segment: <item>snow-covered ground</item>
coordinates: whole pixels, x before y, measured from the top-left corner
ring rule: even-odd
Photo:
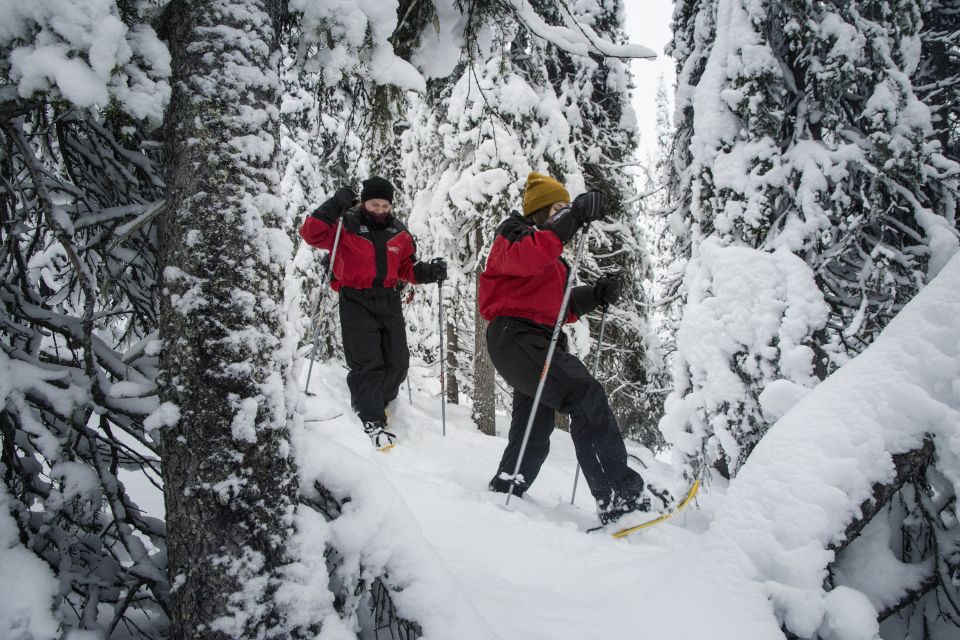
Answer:
[[[340,518],[331,525],[313,519],[311,537],[349,542],[364,562],[386,567],[396,582],[411,586],[397,597],[399,607],[425,623],[428,638],[616,639],[652,635],[659,639],[768,639],[782,637],[781,624],[797,635],[835,640],[868,640],[880,637],[876,617],[893,593],[926,573],[922,565],[906,565],[873,547],[860,567],[844,564],[836,588],[824,590],[824,578],[834,553],[827,546],[839,539],[876,484],[892,480],[891,455],[917,448],[927,433],[936,440],[940,470],[955,487],[960,485],[960,337],[960,258],[954,258],[866,351],[807,394],[781,390],[764,401],[784,411],[727,490],[716,481],[700,493],[696,504],[667,522],[620,540],[584,531],[596,523],[592,500],[582,488],[575,506],[568,505],[576,463],[568,433],[555,431],[550,457],[528,496],[505,507],[502,496],[486,490],[506,440],[477,433],[463,407],[448,406],[447,435],[441,433],[439,396],[416,392],[411,406],[402,398],[393,409],[392,422],[400,444],[388,453],[375,453],[349,409],[343,369],[320,365],[303,409],[309,420],[295,430],[294,442],[306,484],[317,478],[342,495],[351,494],[364,518]],[[644,477],[677,487],[669,466],[634,447],[647,466]],[[886,568],[879,576],[873,559]],[[429,386],[414,377],[414,388]]]
[[[701,494],[695,504],[668,521],[623,540],[585,530],[598,524],[593,501],[581,482],[574,507],[569,504],[577,461],[568,432],[555,431],[547,464],[528,495],[505,506],[504,495],[486,491],[507,440],[483,435],[474,428],[465,408],[447,405],[447,436],[442,435],[439,397],[416,392],[411,406],[403,389],[390,420],[399,437],[399,446],[385,453],[375,453],[349,406],[343,369],[323,364],[314,369],[311,389],[318,395],[306,401],[307,418],[298,449],[309,459],[325,448],[329,456],[369,474],[369,483],[386,483],[397,492],[381,496],[389,501],[400,497],[413,519],[408,522],[436,554],[447,575],[491,632],[475,629],[474,637],[541,639],[632,638],[655,629],[659,638],[731,637],[768,639],[780,633],[760,585],[750,581],[739,567],[744,559],[733,550],[723,551],[703,537],[719,490],[716,484]],[[649,468],[637,467],[646,478],[677,486],[669,466],[653,458],[646,449],[629,447]],[[429,593],[440,609],[450,594]],[[497,431],[506,431],[509,417],[501,416]],[[717,629],[736,630],[736,635],[716,636]],[[452,623],[461,631],[472,625]],[[310,474],[311,460],[301,460]]]
[[[886,521],[878,518],[840,560],[833,589],[824,591],[824,579],[833,555],[827,545],[838,540],[876,483],[891,481],[891,454],[914,450],[928,433],[937,447],[937,470],[956,493],[960,481],[960,259],[956,256],[866,351],[805,395],[783,388],[767,400],[784,412],[728,487],[714,480],[699,494],[695,503],[669,521],[620,540],[585,530],[597,524],[592,500],[582,486],[575,505],[568,504],[576,463],[568,433],[556,430],[546,466],[527,496],[504,506],[504,496],[486,491],[506,440],[477,433],[464,407],[447,406],[447,433],[443,436],[436,385],[415,369],[413,403],[406,402],[406,388],[392,409],[391,424],[399,436],[399,446],[385,453],[376,453],[350,410],[344,369],[330,363],[315,366],[310,396],[304,396],[291,435],[306,492],[317,479],[336,496],[350,500],[332,523],[306,508],[299,512],[289,580],[277,595],[289,602],[291,614],[324,622],[323,639],[353,638],[352,621],[341,621],[333,608],[324,553],[331,546],[341,554],[343,572],[386,572],[400,614],[420,622],[428,640],[514,639],[533,640],[648,638],[670,639],[765,640],[783,637],[781,625],[800,636],[836,640],[874,640],[880,636],[876,612],[890,605],[898,592],[930,572],[926,563],[904,564],[892,555]],[[11,519],[2,517],[6,495],[0,491],[0,565],[5,583],[14,570],[27,589],[0,597],[0,637],[7,630],[48,638],[55,625],[44,611],[57,584],[47,568],[21,551]],[[636,445],[645,478],[678,488],[670,466]],[[136,496],[150,510],[149,495]],[[907,636],[893,628],[889,639]]]

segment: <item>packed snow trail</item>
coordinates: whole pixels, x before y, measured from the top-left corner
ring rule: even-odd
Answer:
[[[600,532],[588,534],[584,530],[598,523],[592,496],[581,486],[574,507],[569,504],[576,461],[569,433],[557,430],[552,437],[550,456],[534,486],[523,499],[504,506],[504,496],[486,490],[506,442],[504,438],[481,435],[474,427],[464,406],[447,405],[447,437],[441,435],[439,397],[415,392],[413,406],[407,403],[405,388],[391,408],[391,427],[399,436],[397,447],[385,453],[376,453],[350,409],[344,371],[340,366],[317,364],[305,408],[306,419],[304,441],[318,448],[343,447],[337,457],[356,456],[349,463],[393,486],[409,510],[422,535],[479,616],[495,635],[479,636],[529,640],[605,638],[697,638],[725,629],[737,634],[723,637],[770,639],[781,634],[763,593],[737,568],[745,559],[706,543],[701,532],[708,526],[708,517],[694,505],[667,522],[621,541]],[[651,469],[640,469],[646,480],[655,479],[666,485],[676,484],[667,465],[653,459],[644,448],[632,448]],[[498,415],[498,431],[506,432],[508,418]],[[698,502],[705,507],[711,500],[706,491]],[[437,608],[449,594],[436,593]],[[432,605],[420,601],[421,613]]]

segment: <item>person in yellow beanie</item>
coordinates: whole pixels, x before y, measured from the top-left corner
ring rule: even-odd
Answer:
[[[523,198],[523,212],[525,216],[533,216],[534,223],[540,225],[545,223],[555,205],[565,205],[571,202],[570,196],[564,185],[552,177],[532,171],[528,176]]]
[[[628,466],[623,439],[604,390],[579,359],[568,353],[566,335],[560,333],[517,477],[513,476],[555,326],[559,316],[570,270],[561,257],[564,245],[585,225],[606,215],[603,195],[593,190],[572,199],[563,184],[551,177],[534,171],[528,175],[523,201],[523,215],[515,214],[500,224],[479,283],[479,313],[490,323],[487,329],[487,348],[496,371],[513,387],[513,406],[508,442],[497,471],[489,485],[490,490],[521,495],[532,485],[549,451],[555,411],[571,415],[571,434],[582,470],[598,506],[601,521],[606,524],[631,511],[650,509],[642,477]],[[602,277],[593,285],[573,287],[565,322],[570,322],[602,305],[617,304],[620,286],[615,278]]]

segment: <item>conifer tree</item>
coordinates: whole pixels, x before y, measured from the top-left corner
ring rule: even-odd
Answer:
[[[933,137],[940,142],[942,155],[955,162],[960,162],[960,52],[957,45],[960,40],[960,0],[930,0],[921,5],[922,20],[920,61],[911,79],[918,97],[931,111],[931,122],[935,132]]]
[[[165,292],[161,305],[160,336],[166,342],[162,357],[161,398],[179,413],[163,433],[169,572],[178,583],[171,596],[173,635],[177,637],[251,637],[268,633],[296,634],[275,596],[291,558],[287,554],[299,485],[289,448],[287,390],[290,360],[284,340],[282,277],[292,254],[279,192],[277,161],[279,137],[279,69],[277,65],[282,9],[281,3],[214,0],[180,4],[172,29],[171,48],[175,86],[167,119],[170,135],[169,212],[164,222],[161,249]]]
[[[802,342],[812,349],[801,370],[775,353],[753,353],[745,344],[729,353],[730,369],[745,380],[742,390],[705,401],[700,393],[706,362],[700,354],[679,364],[674,398],[679,412],[683,394],[695,393],[707,439],[724,420],[739,429],[737,459],[726,461],[734,472],[769,424],[756,401],[761,390],[779,376],[810,386],[807,369],[819,379],[863,349],[930,276],[936,273],[956,248],[956,235],[935,201],[924,195],[942,175],[947,160],[927,143],[930,112],[918,101],[908,77],[918,62],[912,51],[921,26],[919,2],[810,3],[790,4],[721,1],[677,7],[678,31],[674,46],[681,75],[677,98],[679,147],[688,139],[689,163],[680,166],[674,187],[691,194],[689,203],[678,197],[676,213],[688,235],[694,260],[705,237],[769,252],[784,248],[807,262],[830,311],[826,323],[810,322]],[[697,37],[716,16],[716,36],[711,42]],[[722,446],[712,454],[692,454],[725,457]]]

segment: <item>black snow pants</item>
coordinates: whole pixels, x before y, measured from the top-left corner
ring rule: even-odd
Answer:
[[[577,457],[591,492],[601,509],[637,500],[644,487],[640,475],[627,466],[627,456],[622,436],[601,384],[591,375],[580,360],[567,352],[567,337],[561,332],[519,472],[523,477],[523,491],[533,483],[549,451],[551,433],[554,428],[554,410],[571,416],[571,433]],[[525,319],[513,317],[496,317],[487,328],[488,350],[496,370],[514,389],[511,425],[507,445],[498,468],[498,473],[513,474],[552,334],[552,328]]]
[[[376,287],[365,289],[342,287],[339,293],[339,309],[345,358],[349,371],[347,378],[353,408],[362,421],[385,421],[385,404],[396,398],[409,366],[409,354],[399,292],[391,288]]]

